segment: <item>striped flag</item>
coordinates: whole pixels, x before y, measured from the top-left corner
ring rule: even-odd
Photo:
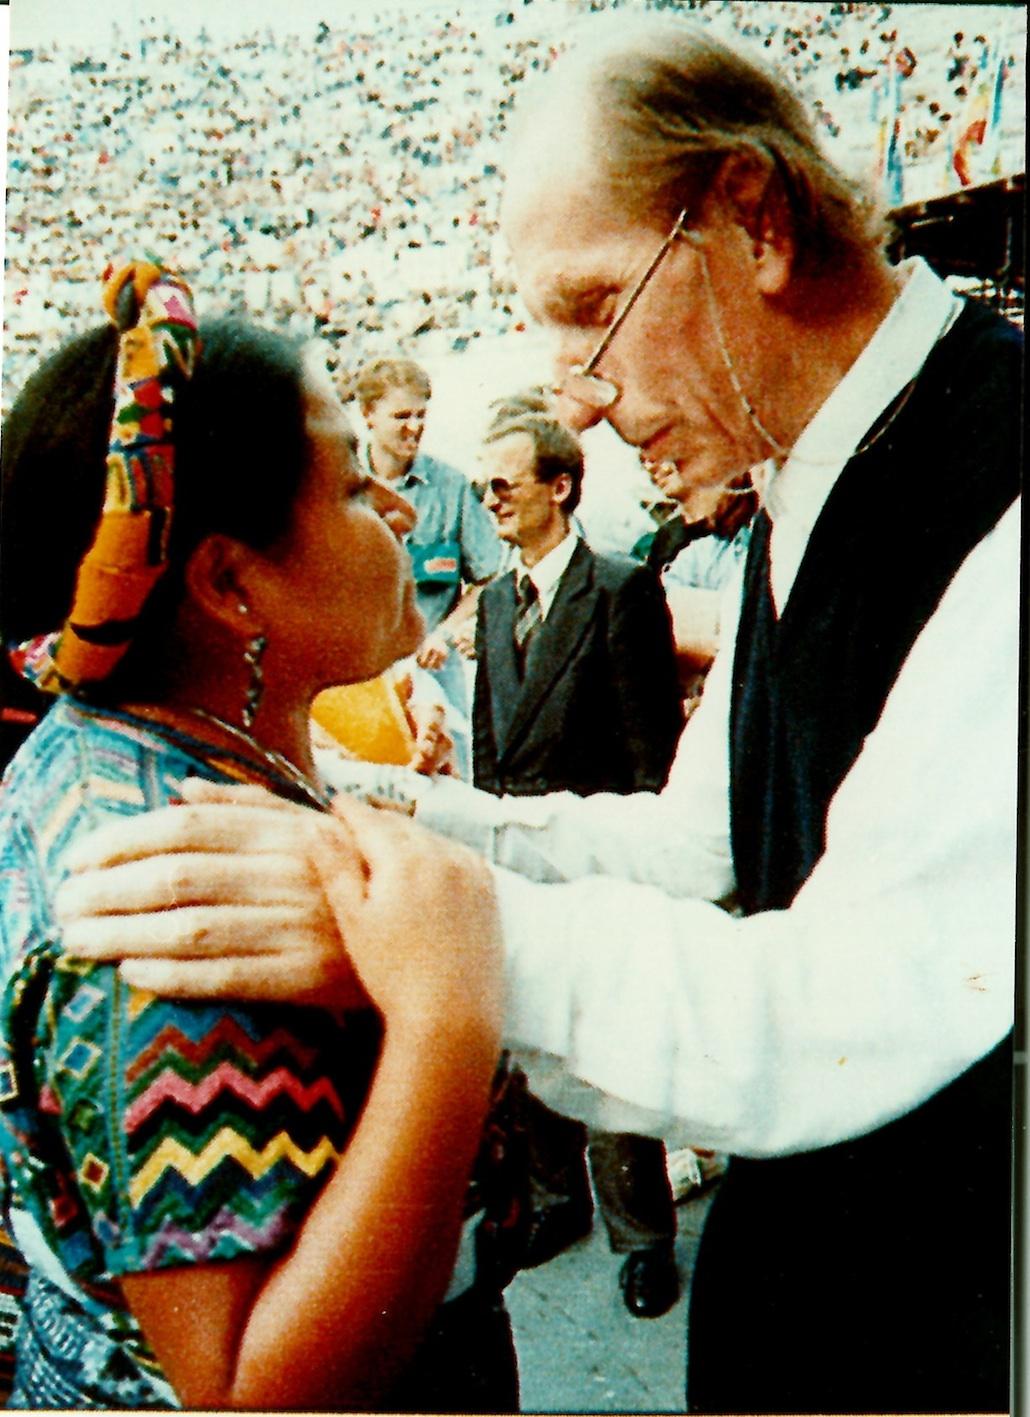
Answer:
[[[990,87],[990,106],[983,146],[986,170],[994,177],[1002,176],[1001,123],[1004,85],[1007,73],[1007,67],[999,49],[995,62],[993,76]]]
[[[880,119],[877,148],[877,172],[888,208],[902,204],[904,197],[904,184],[902,154],[901,109],[901,73],[893,54],[888,60],[879,107]]]
[[[985,59],[976,79],[976,84],[969,96],[964,114],[960,124],[960,135],[956,144],[953,161],[954,169],[963,187],[972,185],[975,180],[974,166],[979,169],[991,111],[991,87],[988,76],[988,65]],[[974,149],[980,149],[979,154],[974,154]]]

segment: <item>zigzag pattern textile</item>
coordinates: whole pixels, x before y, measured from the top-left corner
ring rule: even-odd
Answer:
[[[185,281],[153,262],[138,262],[104,274],[103,302],[111,321],[121,329],[121,312],[130,286],[139,320],[120,332],[104,504],[94,539],[79,568],[73,604],[63,628],[14,648],[11,657],[16,669],[43,691],[56,693],[106,679],[125,653],[135,634],[138,618],[165,565],[175,497],[173,420],[174,384],[192,375],[199,344],[191,291]]]
[[[166,1001],[128,988],[114,969],[71,960],[62,954],[52,903],[67,850],[80,835],[111,815],[134,815],[166,804],[187,775],[223,776],[134,721],[85,712],[67,697],[59,700],[10,769],[0,799],[0,949],[6,982],[0,995],[0,1145],[15,1208],[28,1213],[76,1296],[75,1317],[45,1283],[29,1289],[34,1350],[18,1350],[18,1375],[29,1368],[63,1406],[141,1406],[140,1382],[160,1391],[164,1380],[115,1282],[117,1275],[279,1250],[287,1244],[345,1146],[369,1084],[380,1040],[372,1019],[339,1024],[317,1010],[240,1008]],[[59,1357],[74,1336],[75,1351],[95,1354],[88,1371],[74,1372]],[[61,1329],[39,1349],[50,1323]]]

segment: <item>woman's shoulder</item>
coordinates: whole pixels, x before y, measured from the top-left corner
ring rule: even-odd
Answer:
[[[175,795],[184,778],[192,772],[205,771],[204,765],[128,716],[79,706],[69,699],[60,699],[21,747],[5,774],[0,802],[0,820],[17,834],[18,823],[35,845],[38,866],[46,873],[59,868],[60,858],[77,835],[100,822],[106,814],[131,815],[166,805]]]
[[[8,978],[28,952],[57,937],[52,898],[67,873],[65,862],[71,845],[110,815],[134,815],[168,804],[189,772],[206,771],[203,766],[133,723],[129,718],[93,712],[61,698],[27,739],[7,769],[0,792],[0,974]]]
[[[114,710],[93,709],[63,696],[58,700],[14,756],[5,775],[2,802],[4,810],[24,810],[26,803],[56,803],[66,792],[122,803],[122,809],[146,810],[164,803],[187,772],[201,765],[185,751],[168,742],[131,715]]]

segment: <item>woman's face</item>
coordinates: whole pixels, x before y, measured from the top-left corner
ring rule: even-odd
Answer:
[[[362,472],[356,454],[356,439],[327,376],[311,371],[305,377],[306,430],[311,451],[309,464],[294,508],[291,527],[270,552],[261,579],[261,605],[256,607],[269,642],[264,668],[270,688],[274,673],[286,676],[297,688],[314,689],[372,678],[418,646],[425,626],[416,604],[409,559],[399,539],[414,526],[415,510],[388,486]]]

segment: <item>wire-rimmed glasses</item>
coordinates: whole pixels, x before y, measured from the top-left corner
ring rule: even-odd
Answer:
[[[687,224],[687,209],[683,207],[658,250],[630,292],[624,304],[587,360],[568,369],[557,392],[591,408],[602,410],[612,407],[622,392],[617,385],[595,373],[598,364],[649,282],[678,237],[689,235]]]

